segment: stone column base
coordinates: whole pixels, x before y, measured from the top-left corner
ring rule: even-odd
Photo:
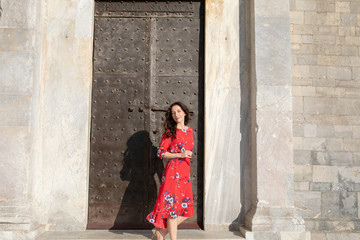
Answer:
[[[240,231],[245,238],[247,240],[264,240],[268,239],[275,240],[311,240],[311,233],[309,232],[305,232],[285,231],[275,231],[277,232],[269,231],[251,231],[244,227],[240,227]]]
[[[240,227],[240,230],[246,239],[253,240],[261,240],[265,239],[278,240],[310,240],[311,238],[310,232],[305,232],[305,223],[302,217],[296,214],[294,208],[278,207],[252,207],[250,211],[246,214],[245,221],[246,227]]]

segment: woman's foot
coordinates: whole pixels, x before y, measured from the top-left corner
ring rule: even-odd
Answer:
[[[164,230],[165,229],[156,228],[155,233],[156,239],[159,240],[164,240],[164,235],[165,237]]]

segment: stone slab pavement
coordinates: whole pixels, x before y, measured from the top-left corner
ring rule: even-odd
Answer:
[[[115,231],[103,230],[86,230],[88,231],[76,232],[46,232],[37,237],[36,240],[104,240],[123,239],[136,240],[151,239],[153,232],[152,230],[119,230]],[[240,232],[220,231],[213,231],[191,230],[178,230],[178,239],[195,240],[210,240],[214,239],[229,240],[245,240]],[[165,239],[171,239],[167,235]]]

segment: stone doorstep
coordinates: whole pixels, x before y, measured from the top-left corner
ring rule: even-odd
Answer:
[[[269,239],[278,240],[311,240],[311,233],[308,231],[298,232],[300,231],[280,231],[276,232],[270,231],[257,231],[253,232],[248,229],[248,228],[241,226],[240,229],[241,234],[248,240],[265,240]]]
[[[102,240],[125,239],[136,240],[151,239],[154,231],[148,230],[120,230],[116,231],[100,230],[88,230],[81,232],[46,232],[36,238],[36,240]],[[229,240],[246,240],[242,236],[240,232],[221,231],[213,231],[191,230],[178,230],[178,239],[195,240],[210,240],[214,239]],[[167,235],[165,239],[171,239]]]

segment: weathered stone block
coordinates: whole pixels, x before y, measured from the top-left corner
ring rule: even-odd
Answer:
[[[297,54],[300,48],[301,44],[299,43],[292,42],[291,47],[291,51],[295,53],[296,52]],[[296,60],[296,56],[294,55],[292,55],[292,59],[292,64],[296,64],[296,61],[293,61],[295,58]]]
[[[302,43],[308,44],[313,43],[313,35],[301,35],[302,39]]]
[[[351,182],[360,183],[360,167],[339,167],[339,176],[341,179],[345,179],[342,181],[347,181]]]
[[[296,10],[305,11],[315,11],[316,9],[316,3],[314,1],[304,0],[298,0],[295,2],[295,6]]]
[[[294,124],[293,127],[293,135],[296,137],[303,137],[304,135],[304,127],[300,124]]]
[[[351,192],[355,191],[357,181],[356,183],[356,181],[357,175],[354,179],[354,173],[351,173],[348,175],[345,174],[350,172],[349,170],[355,167],[350,168],[352,167],[344,168],[343,167],[339,169],[339,188],[340,190],[351,191]],[[357,171],[356,169],[355,171]]]
[[[340,2],[336,1],[335,4],[335,10],[336,12],[349,13],[350,11],[350,2]]]
[[[0,231],[0,239],[5,240],[14,240],[14,235],[13,231]]]
[[[305,120],[304,115],[303,113],[293,113],[293,125],[301,125],[303,124]]]
[[[297,52],[300,54],[311,54],[315,53],[314,50],[314,46],[311,44],[301,44],[299,50]]]
[[[357,193],[358,207],[357,205],[358,211],[358,218],[360,215],[360,192]]]
[[[340,62],[336,56],[330,56],[328,55],[340,55],[341,53],[341,46],[337,46],[332,44],[330,45],[318,44],[316,45],[312,45],[313,47],[313,54],[317,54],[321,56],[321,58],[320,59],[318,55],[318,63],[322,65],[327,65],[323,63],[328,63],[328,65],[332,65],[329,63],[336,63],[336,61]],[[325,56],[327,56],[329,57],[327,59]],[[334,40],[337,41],[337,39]]]
[[[357,45],[359,43],[360,37],[354,36],[345,36],[344,41],[342,44],[349,45]],[[358,58],[354,57],[352,58],[357,59]],[[351,59],[351,58],[347,58],[350,59]],[[344,59],[346,59],[345,57]]]
[[[315,64],[313,65],[317,64],[317,56],[315,55],[297,55],[297,63],[300,64],[304,65]]]
[[[326,139],[324,138],[303,138],[303,150],[319,150],[317,151],[325,150],[326,144]]]
[[[351,13],[360,13],[360,4],[359,2],[351,1],[350,6]]]
[[[0,126],[29,126],[30,116],[31,96],[23,94],[0,94]]]
[[[255,33],[257,37],[255,41],[257,55],[256,56],[256,68],[262,70],[256,72],[258,84],[270,85],[275,86],[291,85],[290,43],[289,22],[280,17],[258,17],[256,22]]]
[[[321,123],[329,125],[329,124],[334,125],[340,125],[349,124],[349,116],[343,116],[334,114],[331,114],[327,115],[322,115],[321,118]]]
[[[323,78],[314,78],[313,80],[312,78],[313,86],[318,87],[324,86],[325,87],[335,87],[335,79]]]
[[[281,237],[280,232],[254,232],[253,235],[253,239],[256,240],[264,239],[275,240],[282,240]]]
[[[292,48],[294,45],[294,43],[301,44],[302,42],[302,40],[301,35],[298,35],[292,34],[290,39],[292,44]],[[294,64],[294,61],[292,61],[292,64]]]
[[[358,126],[353,126],[353,137],[356,138],[360,138],[360,126],[356,125]]]
[[[294,164],[301,165],[306,165],[311,163],[311,151],[298,150],[294,150]]]
[[[359,55],[358,48],[357,46],[342,46],[342,55],[353,56],[357,56]]]
[[[320,25],[325,25],[326,23],[327,18],[327,14],[326,13],[308,12],[305,11],[304,14],[304,22],[305,24]]]
[[[335,10],[335,4],[334,2],[326,1],[317,1],[316,4],[316,8],[318,12],[334,12]]]
[[[289,3],[289,7],[290,11],[296,11],[295,2],[295,0],[290,0]]]
[[[329,153],[326,151],[311,151],[311,163],[314,165],[330,165],[331,163],[331,161]]]
[[[10,94],[19,93],[25,93],[30,94],[32,90],[33,70],[33,63],[34,65],[33,55],[29,52],[0,52],[0,93],[12,93]]]
[[[319,29],[320,28],[316,25],[310,25],[304,24],[298,25],[300,24],[294,24],[293,32],[297,34],[304,34],[313,35],[318,33]],[[310,45],[309,45],[310,47],[312,46]]]
[[[334,166],[315,166],[317,165],[313,166],[313,182],[330,182],[337,183],[338,181],[338,167]]]
[[[37,10],[37,5],[34,0],[19,0],[15,1],[2,1],[1,6],[3,10],[1,15],[0,28],[17,28],[21,29],[34,28],[35,26],[35,20],[37,16],[36,12]]]
[[[290,14],[290,23],[297,24],[303,24],[304,22],[304,12],[300,11],[291,11]]]
[[[326,236],[324,232],[311,232],[311,239],[314,240],[327,240]]]
[[[360,109],[360,99],[347,99],[343,98],[337,100],[337,104],[338,114],[354,116],[360,116],[360,111],[357,110]]]
[[[316,95],[320,97],[341,97],[345,95],[345,89],[341,88],[325,87],[316,87]]]
[[[332,183],[323,183],[315,182],[311,182],[309,185],[310,192],[311,191],[330,191],[332,189],[333,185]]]
[[[327,218],[323,219],[318,218],[316,219],[307,219],[305,223],[306,227],[307,230],[312,231],[329,231],[333,232],[346,231],[357,231],[358,227],[357,228],[357,223],[358,222],[353,219],[349,220],[340,220],[342,219],[336,220],[328,220]]]
[[[325,78],[326,76],[326,67],[322,66],[312,65],[309,66],[309,71],[312,77],[315,78]]]
[[[17,127],[18,126],[13,127],[5,126],[0,128],[0,140],[1,166],[0,171],[1,171],[0,192],[0,198],[7,201],[15,199],[19,201],[20,200],[25,199],[27,182],[27,168],[29,163],[30,151],[31,144],[30,143],[31,137],[29,131],[29,126]]]
[[[356,27],[353,27],[339,26],[339,30],[338,35],[341,36],[356,36]]]
[[[341,16],[341,25],[344,26],[357,26],[357,14],[347,13],[342,13]]]
[[[353,165],[356,166],[360,166],[360,152],[357,152],[353,153]]]
[[[353,192],[341,191],[340,198],[340,217],[351,218],[357,218],[358,216],[358,208],[357,193]]]
[[[295,191],[294,193],[294,197],[296,212],[303,217],[315,217],[321,214],[321,192],[303,191]]]
[[[328,192],[322,192],[321,195],[321,216],[323,217],[327,217],[331,218],[332,217],[334,218],[339,217],[339,210],[340,196],[340,192],[338,191],[332,191]]]
[[[351,166],[353,161],[353,157],[351,152],[334,152],[328,151],[330,159],[330,164],[334,166]]]
[[[358,98],[359,100],[360,96],[360,93],[359,88],[357,88],[357,87],[353,85],[347,88],[344,88],[345,91],[344,96],[346,98]],[[359,84],[360,86],[360,81]]]
[[[320,98],[308,97],[304,97],[304,112],[307,113],[326,114],[333,114],[337,113],[336,108],[333,106],[336,106],[337,100],[338,99],[330,98]]]
[[[335,66],[339,66],[341,65],[340,61],[340,57],[338,56],[321,55],[319,55],[318,58],[318,64],[320,65]],[[341,52],[341,48],[339,46],[339,52]],[[321,54],[328,54],[325,52]]]
[[[337,80],[336,79],[335,84],[337,87],[350,88],[360,88],[360,81],[352,81],[354,80],[349,81]],[[349,117],[351,117],[350,115]]]
[[[258,85],[257,105],[258,107],[259,108],[268,110],[289,111],[292,109],[292,101],[287,101],[287,99],[291,99],[291,90],[292,89],[281,86],[280,86]]]
[[[317,125],[317,137],[333,137],[334,135],[334,126],[330,125]]]
[[[303,125],[304,127],[304,137],[316,137],[317,135],[317,125],[313,124],[305,124]]]
[[[294,191],[308,191],[309,189],[309,182],[294,182]]]
[[[326,234],[326,240],[337,240],[341,239],[346,240],[360,240],[360,233],[350,232],[329,232],[327,233]]]
[[[311,240],[310,232],[281,232],[281,240]]]
[[[291,60],[292,66],[296,65],[297,63],[297,58],[295,54],[291,55]],[[292,43],[292,50],[294,45],[296,45]],[[292,41],[292,36],[291,39]]]
[[[320,124],[321,122],[321,115],[317,114],[304,114],[304,123]]]
[[[293,149],[296,150],[301,150],[303,149],[302,145],[303,147],[302,142],[303,138],[301,137],[293,137]]]
[[[307,65],[296,65],[292,67],[292,76],[295,77],[308,77],[312,76],[310,74],[309,66]]]
[[[326,15],[326,20],[325,24],[328,25],[340,25],[341,21],[341,18],[339,13],[329,12],[327,12]]]
[[[35,34],[34,30],[24,29],[14,29],[0,28],[0,36],[2,36],[0,39],[0,51],[29,51],[33,49],[34,45]]]
[[[351,79],[351,68],[349,67],[329,67],[331,66],[327,67],[327,74],[326,76],[330,78],[341,79]]]
[[[344,150],[347,151],[355,152],[359,151],[360,141],[360,139],[344,139],[343,142]]]
[[[303,182],[308,182],[312,181],[312,166],[310,165],[302,166],[304,165],[294,165],[294,181]]]
[[[334,36],[315,35],[314,37],[313,35],[313,40],[314,44],[326,44],[331,45],[336,43],[336,37]]]
[[[335,125],[334,127],[335,133],[335,137],[344,138],[349,137],[347,138],[352,138],[353,136],[353,131],[352,126],[344,125]]]
[[[335,36],[336,39],[338,34],[339,28],[339,26],[334,26],[320,25],[319,28],[319,35],[331,35]]]

